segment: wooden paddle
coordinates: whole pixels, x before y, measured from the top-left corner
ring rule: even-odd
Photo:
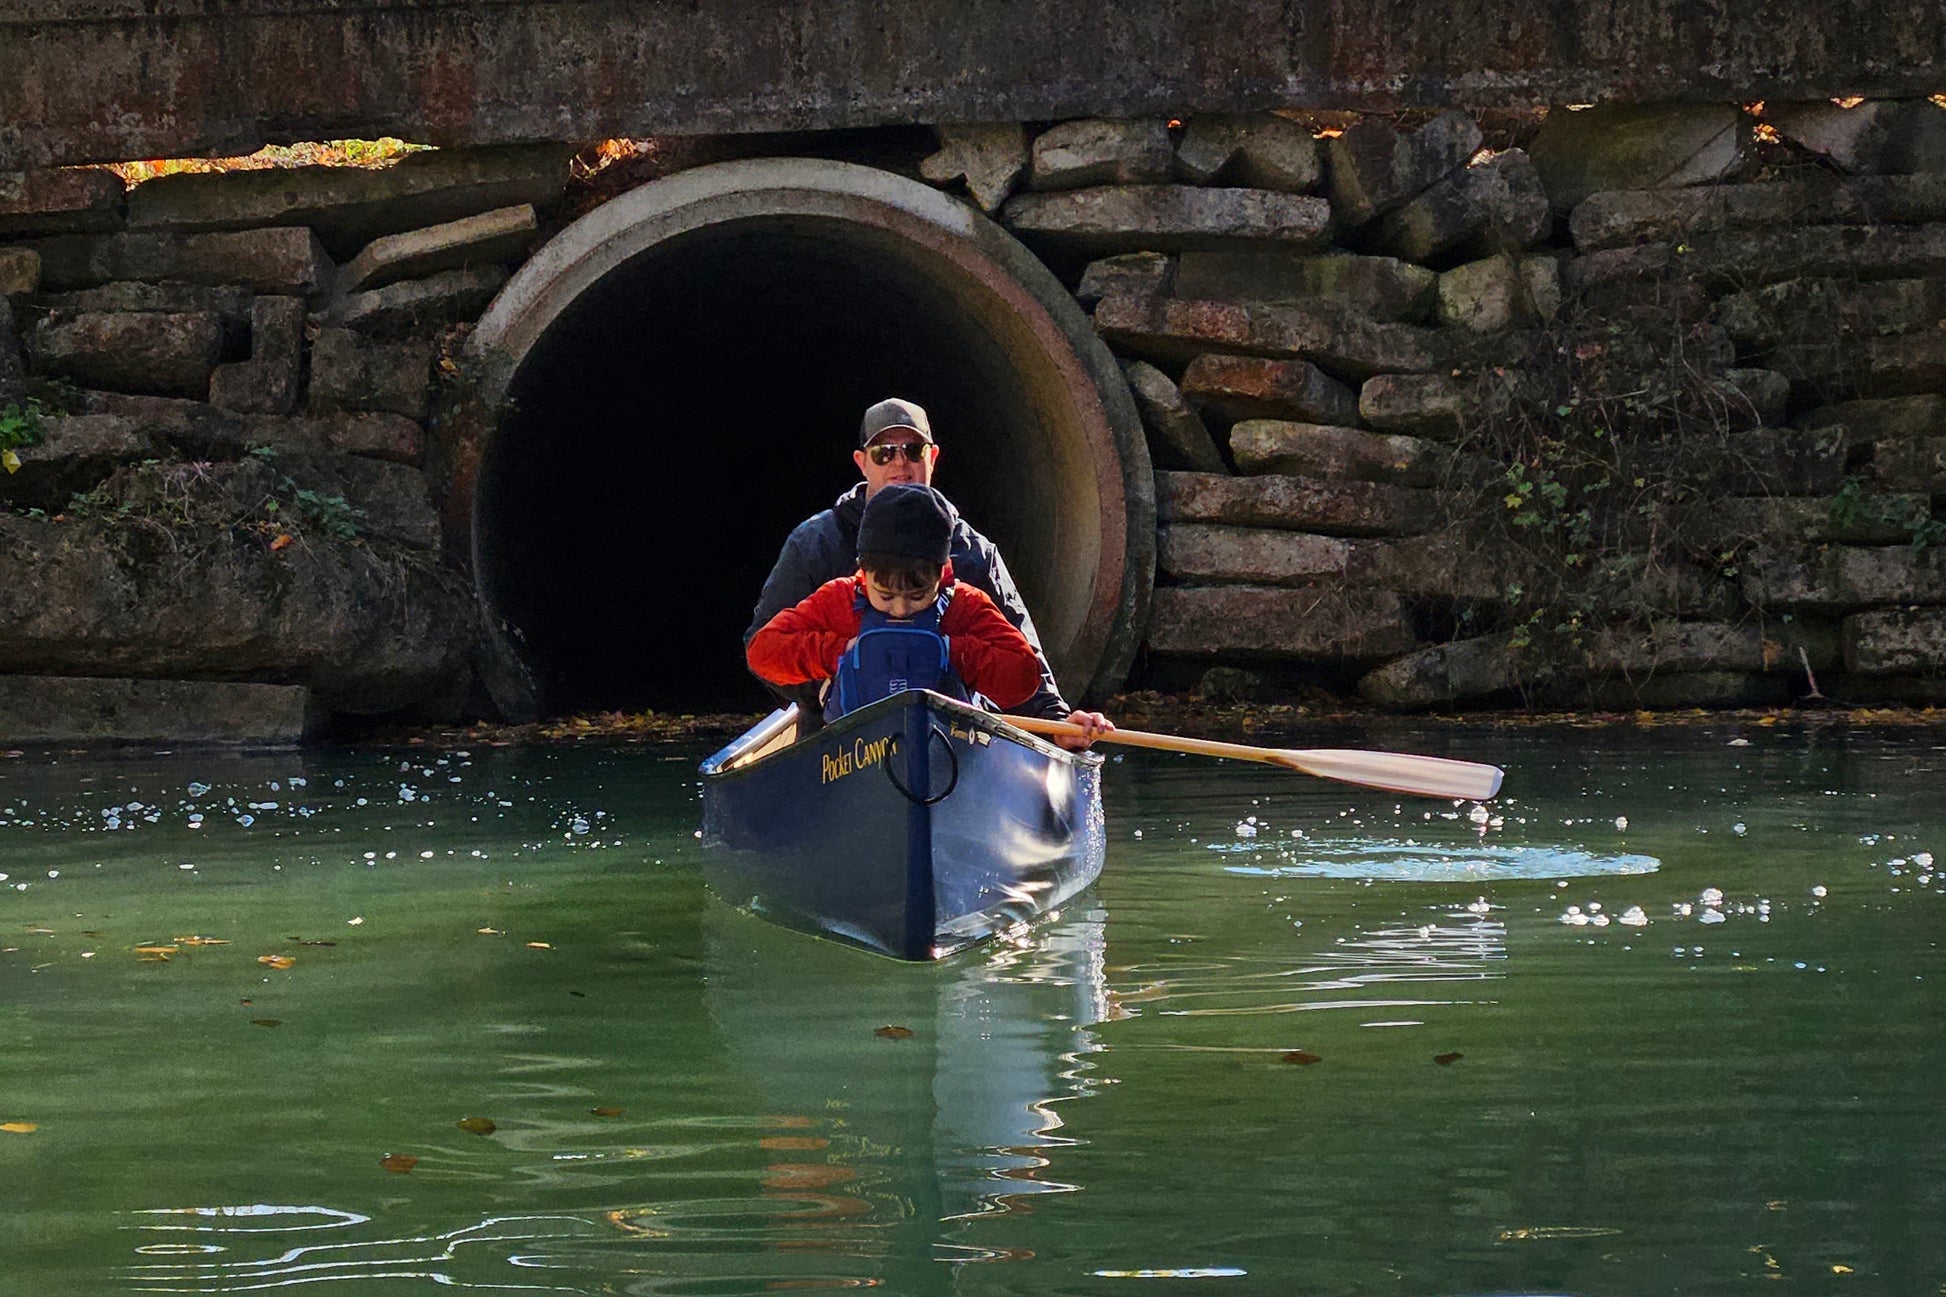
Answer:
[[[1429,756],[1375,751],[1330,749],[1277,749],[1122,729],[1098,735],[1096,741],[1215,757],[1257,761],[1283,766],[1306,774],[1395,792],[1441,798],[1485,800],[1498,794],[1504,771],[1491,765]],[[1008,715],[1003,719],[1021,729],[1049,737],[1082,736],[1085,730],[1080,725],[1039,718]]]

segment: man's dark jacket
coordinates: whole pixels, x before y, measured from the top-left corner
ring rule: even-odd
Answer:
[[[856,538],[866,499],[866,483],[860,482],[838,498],[833,507],[812,516],[792,531],[764,585],[751,622],[743,637],[745,646],[776,613],[803,600],[825,582],[857,571]],[[985,591],[1031,644],[1042,666],[1042,687],[1020,708],[1021,713],[1065,719],[1072,709],[1061,696],[1029,614],[995,545],[969,525],[948,501],[953,520],[950,558],[956,578]],[[820,715],[815,686],[796,690],[772,689],[778,696],[798,703],[803,716]]]

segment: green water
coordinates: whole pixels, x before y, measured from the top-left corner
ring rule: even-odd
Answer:
[[[0,763],[0,1119],[32,1130],[0,1131],[0,1292],[497,1291],[719,1295],[867,1285],[892,1293],[1929,1294],[1946,1291],[1945,959],[1946,865],[1946,734],[1717,728],[1631,732],[1379,731],[1373,744],[1494,760],[1510,772],[1492,819],[1253,766],[1132,755],[1107,767],[1111,860],[1095,891],[1019,940],[930,967],[903,966],[767,927],[714,901],[698,879],[696,750],[585,749],[16,757]]]

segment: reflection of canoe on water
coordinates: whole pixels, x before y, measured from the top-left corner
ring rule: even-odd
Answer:
[[[704,874],[718,894],[769,919],[898,958],[920,961],[944,956],[1046,912],[1078,893],[1100,875],[1105,849],[1098,755],[1064,751],[1017,730],[998,717],[930,692],[908,691],[861,709],[798,741],[794,710],[776,712],[702,764]]]
[[[841,1235],[918,1234],[926,1251],[1002,1242],[1005,1236],[942,1233],[940,1220],[997,1212],[1020,1199],[1072,1187],[1059,1161],[1072,1141],[1070,1102],[1090,1095],[1096,1024],[1106,1016],[1104,916],[1085,900],[1021,936],[936,965],[893,967],[762,924],[717,905],[704,912],[703,1003],[737,1085],[727,1103],[735,1111],[753,1102],[771,1119],[767,1135],[780,1150],[770,1161],[813,1164],[843,1182],[825,1193],[856,1198],[860,1214],[841,1219],[780,1215],[763,1223],[774,1237],[803,1236],[813,1225]],[[904,1293],[951,1291],[951,1284],[912,1282],[908,1276],[889,1285]]]

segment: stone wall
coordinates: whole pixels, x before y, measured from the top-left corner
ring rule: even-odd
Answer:
[[[938,128],[936,152],[888,160],[989,212],[1063,276],[1120,358],[1150,433],[1162,534],[1143,682],[1351,693],[1397,708],[1524,700],[1606,706],[1730,705],[1812,696],[1851,702],[1939,702],[1946,684],[1946,110],[1920,99],[1856,104],[1627,108],[1393,119],[1256,115]],[[0,481],[0,671],[13,679],[245,681],[305,690],[311,714],[456,715],[464,705],[476,612],[455,538],[444,536],[428,481],[450,471],[428,430],[458,337],[574,201],[565,146],[426,152],[386,170],[307,169],[168,177],[131,188],[95,167],[0,175],[0,412],[39,395],[49,413]],[[145,691],[106,686],[90,707],[137,706]],[[288,734],[293,706],[280,695],[262,733]]]
[[[1076,289],[1126,369],[1149,426],[1162,527],[1146,679],[1215,688],[1350,688],[1389,708],[1513,700],[1607,707],[1761,704],[1805,696],[1849,702],[1939,702],[1946,694],[1946,115],[1936,101],[1624,108],[1552,112],[1537,128],[1500,118],[1449,112],[1403,127],[1365,118],[1314,134],[1280,117],[1060,124],[1032,139],[1016,192],[972,191],[1018,235],[1055,259],[1088,259]]]
[[[427,427],[445,334],[475,319],[538,237],[536,207],[559,201],[568,185],[568,148],[552,146],[418,154],[387,170],[311,169],[169,176],[129,190],[105,168],[0,175],[0,365],[0,411],[41,411],[0,482],[0,550],[11,578],[0,589],[0,670],[15,687],[66,699],[64,714],[99,713],[92,723],[29,726],[46,736],[177,731],[198,697],[236,738],[289,739],[295,715],[457,716],[468,696],[476,614],[470,584],[455,563],[429,488]],[[232,680],[283,686],[284,692],[236,693]],[[124,678],[183,682],[168,691],[129,687]]]

